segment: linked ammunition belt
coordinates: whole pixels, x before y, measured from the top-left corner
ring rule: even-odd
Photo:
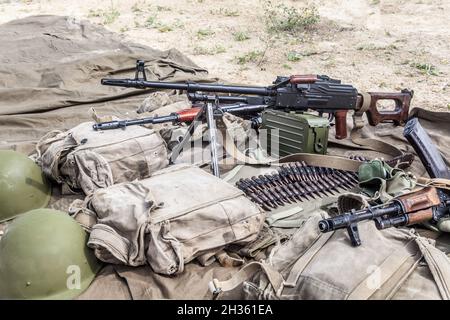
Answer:
[[[253,201],[259,205],[265,210],[269,211],[287,203],[293,203],[299,201],[307,201],[325,196],[331,196],[344,190],[348,190],[354,187],[358,184],[358,178],[355,172],[334,169],[322,167],[308,166],[306,162],[302,161],[283,164],[274,172],[249,178],[243,178],[236,182],[236,186],[240,189]]]

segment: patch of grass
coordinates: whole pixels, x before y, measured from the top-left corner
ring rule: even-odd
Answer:
[[[421,72],[422,74],[436,76],[440,74],[435,66],[429,63],[425,63],[414,62],[410,63],[410,66],[415,68]]]
[[[103,12],[104,11],[100,9],[98,10],[90,9],[88,13],[88,17],[101,17]]]
[[[285,69],[290,70],[293,68],[291,66],[287,64],[283,64],[282,67]]]
[[[215,50],[217,54],[224,53],[226,52],[226,48],[220,45],[216,45],[215,48]]]
[[[447,105],[447,109],[450,110],[450,103],[448,104]]]
[[[218,8],[220,9],[210,10],[210,14],[215,15],[217,15],[229,17],[236,17],[240,15],[238,10],[234,10],[227,8]]]
[[[170,7],[158,5],[157,4],[156,9],[159,12],[168,12],[173,10]]]
[[[172,31],[176,28],[181,28],[185,26],[176,22],[175,23],[171,25],[163,23],[157,20],[157,16],[156,14],[148,17],[145,22],[144,27],[149,28],[154,28],[163,33]]]
[[[159,32],[163,32],[162,33],[173,31],[173,27],[169,25],[161,24],[159,24],[157,28]]]
[[[107,11],[104,17],[103,24],[110,24],[116,21],[119,16],[120,16],[120,12],[118,10],[114,8],[110,8],[109,11]]]
[[[91,9],[90,11],[89,9],[88,17],[96,17],[103,18],[102,23],[102,24],[107,25],[112,23],[115,22],[120,15],[120,13],[114,6],[112,0],[111,2],[111,6],[105,10],[100,9],[96,10]]]
[[[370,4],[372,5],[376,5],[380,4],[380,0],[372,0]]]
[[[362,44],[358,46],[357,47],[356,49],[360,51],[366,51],[385,50],[390,51],[393,50],[398,50],[398,48],[395,44],[391,44],[386,46],[378,46],[372,43],[368,44]]]
[[[135,2],[131,8],[131,11],[134,13],[141,13],[145,11],[142,8],[146,5],[145,1],[138,1],[136,2]]]
[[[149,15],[145,21],[144,26],[149,28],[151,27],[155,27],[157,20],[156,21],[157,17],[156,15],[150,15],[150,17]]]
[[[217,45],[212,48],[207,48],[199,46],[194,47],[193,51],[194,55],[213,55],[222,53],[226,52],[226,48],[220,45]]]
[[[176,19],[174,23],[171,25],[175,28],[184,29],[185,27],[184,23],[181,20],[177,19]]]
[[[241,56],[237,56],[236,59],[237,64],[243,65],[251,62],[254,63],[259,63],[264,57],[264,52],[256,50],[252,51],[251,51]]]
[[[287,53],[287,60],[291,62],[296,62],[301,60],[301,54],[300,54],[297,52],[291,51]]]
[[[264,11],[264,16],[267,28],[269,32],[288,32],[293,34],[310,29],[320,21],[320,17],[315,6],[311,6],[298,9],[294,7],[283,4],[274,5],[271,1],[266,1]]]
[[[124,26],[120,28],[120,32],[123,33],[128,31],[131,29],[127,26]]]
[[[244,41],[250,39],[250,36],[246,33],[242,31],[238,31],[233,33],[233,37],[235,41]]]
[[[197,38],[201,39],[209,36],[214,35],[214,32],[209,28],[205,29],[199,29],[196,34],[197,36]]]

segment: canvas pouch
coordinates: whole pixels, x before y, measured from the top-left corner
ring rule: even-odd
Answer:
[[[71,193],[82,190],[87,196],[100,188],[104,188],[117,183],[126,182],[149,177],[153,172],[168,166],[167,147],[160,135],[153,130],[137,126],[131,126],[123,130],[102,130],[96,131],[92,128],[93,122],[85,122],[65,132],[59,131],[52,131],[40,139],[36,147],[37,151],[37,157],[36,161],[42,168],[46,175],[63,186],[63,193]]]
[[[155,173],[150,178],[139,181],[118,184],[105,189],[99,189],[83,201],[75,201],[70,210],[79,222],[90,228],[90,237],[87,245],[94,249],[97,257],[105,262],[135,266],[144,265],[147,261],[155,272],[170,275],[180,273],[184,270],[184,264],[196,259],[203,265],[208,265],[217,259],[229,263],[230,259],[225,259],[224,249],[229,245],[244,245],[255,240],[264,223],[265,215],[264,211],[244,196],[243,192],[214,176],[194,166],[183,164],[171,166]]]

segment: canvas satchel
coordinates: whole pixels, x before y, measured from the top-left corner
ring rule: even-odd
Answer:
[[[356,299],[360,300],[373,299],[449,299],[450,275],[450,262],[445,254],[434,246],[433,240],[419,236],[413,229],[402,229],[392,228],[379,231],[372,222],[360,223],[359,228],[363,244],[358,247],[352,247],[346,231],[341,229],[330,233],[321,233],[317,226],[319,220],[326,216],[325,211],[317,210],[296,232],[290,240],[274,248],[269,258],[263,261],[250,263],[228,280],[215,279],[210,284],[210,288],[219,299],[221,292],[230,291],[240,286],[247,299]]]
[[[42,168],[46,175],[62,185],[64,193],[74,192],[81,189],[87,196],[99,188],[104,188],[117,183],[126,182],[149,177],[153,172],[168,166],[167,148],[161,136],[153,130],[137,126],[131,126],[123,130],[105,130],[96,131],[92,129],[93,122],[85,122],[66,132],[53,131],[41,138],[37,145],[37,162]]]
[[[105,262],[135,266],[144,265],[147,261],[155,272],[170,275],[183,272],[184,264],[196,259],[203,265],[211,264],[217,257],[219,261],[231,261],[224,258],[224,250],[229,244],[244,245],[255,240],[264,223],[265,215],[264,211],[244,196],[242,191],[197,167],[185,164],[171,166],[155,173],[150,178],[139,181],[118,184],[105,189],[99,189],[83,201],[75,201],[70,210],[77,220],[85,225],[91,224],[88,246],[95,249],[96,256]],[[92,216],[96,219],[85,219]]]

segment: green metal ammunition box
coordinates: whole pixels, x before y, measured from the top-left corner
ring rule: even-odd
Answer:
[[[265,131],[261,130],[261,140],[267,147],[268,153],[274,156],[284,156],[296,153],[307,153],[326,154],[328,141],[329,123],[328,119],[308,113],[304,113],[288,112],[276,110],[267,110],[262,113],[262,120],[261,129],[267,129],[266,137],[267,141],[263,142],[265,138]],[[278,146],[276,141],[278,138]]]

